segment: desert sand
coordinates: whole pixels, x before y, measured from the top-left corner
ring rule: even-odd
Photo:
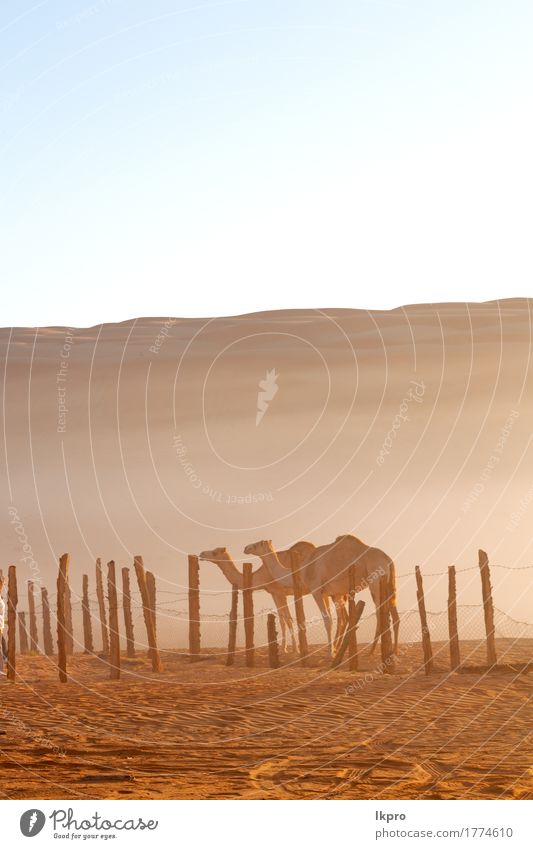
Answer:
[[[295,657],[278,670],[268,670],[263,650],[256,651],[257,668],[245,669],[239,656],[233,669],[226,669],[222,655],[208,651],[203,661],[191,664],[185,655],[165,653],[165,672],[152,676],[145,655],[123,663],[123,679],[110,682],[105,660],[81,655],[70,658],[70,683],[59,685],[53,665],[48,658],[27,656],[19,659],[20,681],[14,686],[2,681],[0,692],[2,718],[0,756],[3,798],[306,799],[324,798],[443,799],[533,799],[532,674],[449,674],[445,646],[436,644],[437,672],[427,678],[420,669],[421,645],[401,646],[396,674],[385,676],[371,670],[376,664],[363,654],[360,672],[332,671],[326,666],[321,647],[313,651],[311,668],[301,669]],[[533,642],[498,641],[498,654],[508,662],[533,655]],[[485,661],[483,644],[462,643],[471,663]]]

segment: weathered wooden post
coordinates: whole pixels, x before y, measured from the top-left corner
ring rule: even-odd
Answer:
[[[122,567],[122,587],[123,609],[126,637],[126,650],[128,658],[135,657],[134,636],[133,617],[132,619],[131,600],[129,570],[127,567]]]
[[[8,571],[8,591],[7,602],[8,610],[7,614],[8,628],[8,643],[7,650],[8,654],[7,667],[7,679],[13,683],[16,681],[16,630],[17,614],[16,612],[18,600],[17,588],[16,567],[10,564]]]
[[[68,579],[69,558],[69,554],[64,554],[60,557],[57,584],[57,632],[59,680],[63,683],[68,681],[67,670],[66,616],[65,604],[66,590]]]
[[[351,636],[349,630],[347,629],[342,641],[341,645],[337,651],[331,665],[332,668],[337,668],[341,663],[346,652],[349,647],[350,639]],[[354,610],[352,616],[354,629],[356,629],[366,603],[362,600],[359,600],[354,606]],[[350,665],[349,667],[350,671],[353,671]]]
[[[67,654],[72,655],[74,652],[73,619],[72,614],[72,602],[70,582],[68,576],[65,587],[65,625],[66,629],[65,642]]]
[[[457,613],[456,592],[456,576],[455,565],[450,565],[448,571],[448,616],[449,638],[450,664],[452,671],[460,667],[460,651],[458,635]]]
[[[46,588],[42,586],[41,591],[42,608],[43,624],[43,639],[45,655],[50,656],[54,654],[54,647],[51,626],[51,619],[48,592]]]
[[[198,557],[194,555],[188,555],[188,570],[189,590],[188,594],[189,614],[189,658],[191,662],[199,660],[201,648],[200,635],[200,620],[199,567]]]
[[[146,571],[146,581],[151,613],[154,626],[154,632],[157,638],[156,608],[156,583],[154,574],[150,571]]]
[[[147,634],[149,653],[152,663],[152,672],[161,672],[163,668],[157,644],[153,620],[151,614],[145,573],[142,556],[134,556],[134,566],[141,596],[143,608],[143,613]]]
[[[489,667],[496,665],[497,661],[495,638],[494,613],[488,556],[483,550],[479,550],[478,553],[481,578],[484,615],[486,634],[487,658],[487,663]]]
[[[30,649],[33,652],[39,652],[38,639],[37,619],[36,617],[34,593],[34,586],[33,581],[28,581],[27,585],[28,595],[29,619]]]
[[[357,671],[358,669],[357,629],[356,608],[355,596],[356,590],[355,565],[353,562],[349,568],[349,585],[348,608],[348,647],[349,671]]]
[[[84,652],[87,654],[91,654],[94,652],[91,617],[89,600],[88,583],[88,575],[83,573],[82,580],[82,602],[83,622],[84,644]]]
[[[19,634],[20,652],[22,654],[27,654],[29,650],[28,635],[26,628],[26,617],[24,611],[18,611]]]
[[[308,645],[307,640],[305,614],[303,602],[303,593],[298,553],[293,550],[290,554],[290,561],[292,577],[294,598],[294,603],[298,632],[298,640],[301,665],[305,667],[307,663],[308,651]]]
[[[431,640],[427,623],[427,619],[423,589],[423,583],[419,565],[416,565],[415,570],[417,589],[417,599],[421,624],[425,674],[428,675],[433,671],[433,657]]]
[[[97,557],[96,564],[96,589],[99,611],[99,615],[101,628],[102,646],[102,652],[106,657],[109,653],[109,638],[107,626],[105,600],[104,596],[102,572],[101,559]]]
[[[390,630],[389,595],[388,578],[386,574],[381,576],[379,581],[380,601],[378,613],[380,625],[381,645],[381,654],[383,670],[387,674],[391,674],[394,670],[394,658],[392,640]]]
[[[232,586],[232,595],[231,608],[229,618],[229,625],[228,648],[226,662],[226,666],[233,666],[234,664],[236,644],[238,608],[238,587],[234,583]]]
[[[248,563],[244,563],[243,570],[243,613],[245,633],[245,663],[246,667],[254,667],[254,614],[253,601],[252,578],[252,564]]]
[[[107,565],[108,569],[108,588],[109,622],[110,654],[110,678],[115,680],[120,678],[120,642],[118,626],[118,603],[116,583],[115,565],[115,561],[109,561]]]
[[[280,667],[279,656],[279,651],[277,639],[276,622],[276,618],[274,613],[269,613],[267,616],[267,633],[268,643],[269,663],[270,667],[276,669]]]
[[[344,656],[350,643],[350,633],[347,627],[342,642],[335,655],[331,663],[331,668],[334,669],[341,665]],[[365,608],[365,603],[361,600],[355,605],[355,609],[353,613],[354,628],[357,628],[357,626]],[[353,671],[349,665],[350,672]]]

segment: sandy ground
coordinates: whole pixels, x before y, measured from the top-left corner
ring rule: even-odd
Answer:
[[[399,798],[533,798],[533,673],[448,674],[445,647],[437,645],[437,673],[426,678],[420,668],[420,645],[401,646],[396,674],[383,677],[365,655],[358,673],[329,670],[320,650],[313,654],[310,669],[301,669],[295,657],[277,671],[268,670],[263,650],[256,651],[256,669],[244,669],[241,656],[230,671],[214,650],[201,662],[192,664],[182,655],[164,653],[165,671],[157,677],[151,674],[145,655],[123,663],[123,677],[119,682],[109,681],[107,663],[97,657],[78,655],[70,659],[71,681],[60,686],[51,660],[40,656],[18,658],[19,681],[15,687],[4,680],[0,685],[0,744],[1,796],[5,798]],[[533,658],[533,641],[498,641],[499,656],[505,663]],[[463,657],[470,663],[484,663],[483,646],[462,642]]]

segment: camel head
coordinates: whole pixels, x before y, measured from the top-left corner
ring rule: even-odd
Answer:
[[[223,561],[228,561],[232,559],[226,547],[218,547],[212,550],[208,550],[201,552],[198,556],[199,561],[209,561],[215,563]]]
[[[272,540],[262,540],[252,543],[248,544],[244,549],[244,554],[250,554],[258,556],[266,555],[273,552]]]

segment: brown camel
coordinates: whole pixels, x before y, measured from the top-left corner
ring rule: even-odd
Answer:
[[[371,650],[373,652],[380,636],[379,619],[377,612],[380,603],[379,590],[379,580],[382,575],[387,575],[389,614],[392,618],[394,634],[394,652],[398,652],[399,618],[396,603],[395,566],[391,558],[379,549],[367,545],[353,535],[341,535],[332,543],[318,547],[305,556],[301,565],[302,582],[308,592],[312,594],[318,606],[322,616],[327,635],[330,654],[332,653],[331,626],[331,617],[326,600],[328,595],[337,600],[348,595],[349,565],[355,564],[356,593],[368,587],[376,608],[376,630]],[[285,584],[289,579],[269,539],[254,545],[255,553],[262,552],[262,560],[276,583]],[[339,646],[338,635],[334,643]],[[341,641],[346,625],[340,637]]]
[[[252,554],[261,558],[263,564],[268,570],[278,587],[288,595],[293,595],[292,574],[290,570],[291,560],[291,552],[296,552],[300,566],[300,573],[303,595],[312,591],[305,583],[305,576],[302,564],[311,558],[317,549],[312,543],[301,541],[293,545],[289,550],[281,551],[274,551],[271,540],[263,540],[247,545],[244,550],[244,554]],[[337,651],[341,644],[348,623],[347,600],[347,595],[331,595],[336,611],[337,624],[335,636],[333,640],[333,655]],[[323,604],[329,617],[331,629],[331,616],[329,608],[329,593],[323,592]]]
[[[287,652],[287,632],[290,632],[293,650],[296,651],[296,642],[292,618],[287,605],[287,591],[271,579],[270,571],[263,565],[252,573],[252,590],[264,590],[271,595],[277,609],[281,630],[281,648],[283,652]],[[203,551],[199,555],[199,560],[211,562],[218,566],[228,581],[242,591],[243,585],[243,574],[237,568],[228,550],[224,547],[219,547],[212,550]],[[287,552],[280,552],[280,554],[287,554]]]

